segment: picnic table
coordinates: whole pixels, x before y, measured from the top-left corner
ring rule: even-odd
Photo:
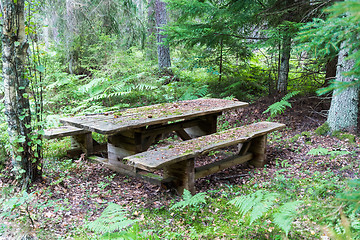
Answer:
[[[217,119],[224,111],[246,107],[248,103],[238,101],[219,99],[197,99],[170,103],[166,103],[123,110],[109,113],[60,118],[60,122],[89,132],[95,132],[106,135],[108,139],[107,146],[108,159],[110,163],[117,163],[127,156],[145,151],[163,134],[175,131],[183,140],[188,140],[195,137],[206,135],[216,132]],[[91,145],[91,137],[88,136],[86,139],[78,142],[86,142],[86,146],[87,155],[90,155],[93,150]]]
[[[263,166],[265,162],[266,141],[268,133],[283,128],[284,124],[268,122],[261,122],[235,128],[217,133],[217,125],[218,117],[225,111],[237,109],[247,106],[248,103],[232,100],[216,99],[203,99],[189,100],[128,109],[100,114],[95,114],[63,118],[59,121],[65,125],[61,128],[46,131],[45,137],[50,139],[59,137],[72,136],[73,140],[88,157],[98,150],[100,145],[92,139],[92,132],[107,135],[106,149],[107,157],[91,156],[90,158],[99,161],[112,170],[128,175],[142,178],[159,185],[173,187],[181,194],[183,190],[187,189],[194,193],[194,183],[197,179],[247,161],[257,167]],[[235,155],[197,168],[194,163],[196,157],[215,150],[231,146],[237,146],[238,150]],[[165,147],[148,150],[151,145],[164,134],[174,132],[184,141]]]

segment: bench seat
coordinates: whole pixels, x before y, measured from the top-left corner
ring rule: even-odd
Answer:
[[[60,138],[64,137],[77,135],[82,134],[90,133],[89,131],[75,127],[71,126],[60,126],[60,127],[49,129],[44,130],[44,132],[43,137],[46,139],[51,139]]]
[[[123,163],[132,166],[136,169],[145,170],[151,172],[164,168],[164,179],[168,178],[172,180],[180,195],[185,188],[194,193],[194,180],[208,175],[232,166],[248,161],[253,165],[257,167],[262,167],[265,162],[266,138],[267,134],[276,130],[282,129],[286,126],[280,123],[266,122],[260,122],[249,125],[235,128],[185,141],[172,145],[126,157],[123,159]],[[195,168],[194,165],[194,159],[198,156],[205,154],[211,151],[230,146],[236,145],[242,143],[242,147],[236,155],[207,165]]]
[[[43,138],[48,139],[53,139],[67,137],[71,137],[71,149],[66,152],[69,157],[77,157],[84,152],[88,156],[89,154],[104,148],[107,146],[103,145],[99,146],[99,144],[92,138],[92,134],[90,131],[75,127],[66,125],[55,128],[49,129],[44,130]]]

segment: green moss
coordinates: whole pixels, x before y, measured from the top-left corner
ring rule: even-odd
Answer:
[[[324,123],[324,124],[319,127],[315,130],[315,133],[318,135],[324,136],[329,134],[331,130],[327,122]]]
[[[301,135],[306,137],[310,137],[311,135],[311,133],[306,131],[304,132],[302,132]]]
[[[347,140],[351,143],[355,143],[355,136],[349,133],[345,133],[340,131],[335,131],[332,133],[332,137],[333,136],[341,140]]]

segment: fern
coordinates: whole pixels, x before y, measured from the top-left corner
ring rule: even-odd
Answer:
[[[270,112],[270,116],[269,119],[271,119],[278,115],[283,113],[287,107],[290,107],[291,109],[292,105],[287,101],[291,98],[295,96],[301,92],[299,91],[293,91],[295,92],[291,92],[284,96],[280,101],[273,104],[268,107],[269,108],[262,113],[265,113]]]
[[[299,206],[301,203],[301,201],[292,201],[294,202],[289,202],[284,204],[278,208],[278,212],[274,213],[273,216],[274,223],[281,229],[285,231],[287,237],[291,227],[291,225],[297,215],[297,210]]]
[[[238,197],[230,201],[229,203],[235,205],[240,210],[240,214],[243,216],[250,212],[250,224],[251,224],[262,216],[271,209],[272,205],[273,206],[276,199],[279,195],[275,193],[268,193],[261,190],[259,190],[254,193],[247,195]]]
[[[330,151],[327,149],[320,147],[319,148],[315,148],[310,150],[307,154],[308,155],[316,155],[314,156],[321,155],[331,155],[333,157],[341,155],[345,155],[350,153],[351,152],[341,150],[341,151],[338,150]]]
[[[197,207],[202,203],[206,203],[206,197],[207,197],[206,193],[202,192],[203,193],[199,193],[193,196],[191,194],[187,189],[184,189],[183,198],[183,200],[176,203],[170,208],[170,210],[179,209],[183,209],[186,207]]]
[[[85,227],[92,231],[96,233],[105,234],[105,233],[110,234],[116,231],[120,231],[128,227],[136,222],[136,220],[128,219],[125,215],[126,213],[124,209],[120,206],[114,203],[110,203],[107,207],[103,212],[100,217],[96,219],[96,220],[85,225]]]
[[[250,221],[249,224],[251,224],[257,220],[261,217],[266,214],[272,214],[273,219],[274,223],[288,235],[291,228],[291,225],[297,214],[296,210],[299,206],[301,202],[300,201],[290,202],[284,204],[279,207],[274,207],[276,200],[280,195],[275,193],[269,193],[262,190],[259,190],[254,193],[238,197],[230,201],[229,203],[232,204],[239,209],[242,216],[249,214]]]

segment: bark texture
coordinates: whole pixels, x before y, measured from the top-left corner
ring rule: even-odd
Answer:
[[[288,78],[289,70],[289,66],[291,47],[291,37],[287,35],[285,35],[283,39],[281,50],[281,56],[279,69],[278,78],[277,91],[283,94],[287,93]]]
[[[155,0],[155,15],[157,31],[157,38],[158,48],[157,46],[158,54],[158,60],[159,70],[161,71],[166,69],[167,68],[171,67],[170,52],[169,47],[167,46],[162,45],[166,37],[167,36],[162,34],[163,30],[161,28],[165,26],[167,23],[166,4],[163,2],[159,0]]]
[[[12,1],[14,0],[5,0],[2,5],[3,9],[3,34],[2,38],[3,48],[3,72],[5,103],[5,113],[7,117],[8,126],[8,130],[12,147],[12,162],[15,170],[24,181],[25,185],[39,176],[39,171],[32,161],[32,150],[28,143],[30,143],[31,123],[31,116],[28,95],[29,81],[25,73],[25,62],[28,45],[25,34],[24,13],[24,0]]]
[[[351,87],[343,91],[337,90],[334,91],[328,116],[327,121],[332,131],[343,130],[351,132],[355,132],[357,129],[359,91],[359,87]],[[350,71],[353,66],[355,62],[353,59],[347,61],[348,50],[346,47],[346,43],[342,43],[341,49],[339,53],[338,59],[338,63],[336,76],[336,80],[342,82],[351,82],[355,78],[351,77],[344,76],[344,72]]]

